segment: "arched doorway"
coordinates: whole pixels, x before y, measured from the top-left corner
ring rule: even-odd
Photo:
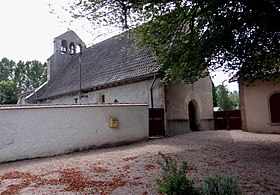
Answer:
[[[197,120],[196,116],[197,116],[195,104],[194,105],[193,101],[190,101],[188,105],[189,121],[190,129],[193,131],[197,131],[198,129],[196,121]]]

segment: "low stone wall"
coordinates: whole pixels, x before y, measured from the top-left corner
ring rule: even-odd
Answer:
[[[189,123],[190,123],[188,119],[171,119],[167,120],[167,130],[166,134],[169,136],[174,136],[188,133],[193,132],[191,131]],[[199,130],[213,130],[214,128],[214,120],[212,119],[202,119],[198,122],[200,122],[199,126]]]
[[[144,104],[124,104],[102,105],[98,104],[96,105],[69,105],[35,106],[9,107],[0,107],[0,162],[39,157],[51,156],[70,152],[99,147],[127,143],[148,139],[148,105]],[[110,128],[109,122],[111,116],[118,119],[119,123],[118,128]]]

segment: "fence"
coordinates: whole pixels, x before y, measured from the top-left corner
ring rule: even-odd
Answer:
[[[240,110],[235,110],[231,111],[220,111],[214,112],[214,117],[215,129],[219,130],[224,129],[242,129],[241,112]]]

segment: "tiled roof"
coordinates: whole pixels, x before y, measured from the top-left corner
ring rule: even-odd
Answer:
[[[155,65],[155,59],[151,52],[146,49],[141,49],[135,45],[136,36],[128,32],[126,32],[104,41],[84,50],[81,55],[81,88],[84,90],[113,83],[131,80],[144,77],[159,72],[159,67]],[[43,92],[38,93],[39,95],[38,99],[44,99],[79,91],[80,86],[79,77],[79,58],[80,54],[76,54],[72,58],[62,69],[52,81],[45,87]]]

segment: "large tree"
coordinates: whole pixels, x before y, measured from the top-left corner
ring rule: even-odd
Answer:
[[[47,65],[46,63],[42,63],[36,60],[28,61],[24,62],[24,61],[15,62],[6,58],[3,58],[0,62],[0,81],[11,81],[15,83],[21,90],[22,91],[26,91],[37,88],[47,80]]]
[[[20,92],[19,86],[18,88],[15,83],[10,81],[0,81],[0,104],[16,104],[18,99],[18,95]]]
[[[149,48],[155,53],[158,63],[162,64],[162,69],[165,74],[165,81],[176,80],[184,80],[188,82],[193,82],[209,73],[205,70],[213,70],[222,69],[226,72],[233,73],[237,73],[240,79],[250,84],[259,79],[265,81],[273,81],[278,82],[280,79],[280,27],[279,23],[280,19],[280,0],[274,0],[174,0],[79,0],[72,4],[72,12],[75,17],[86,17],[97,25],[113,25],[111,24],[121,25],[125,28],[134,27],[140,36],[140,43],[144,46]]]
[[[47,80],[47,65],[46,63],[42,63],[36,60],[31,60],[33,61],[25,61],[27,62],[19,61],[16,65],[14,70],[14,74],[13,81],[22,89],[20,90],[25,91],[38,88],[41,85]]]
[[[230,92],[227,87],[227,86],[223,84],[221,85],[216,86],[218,87],[214,87],[214,91],[215,91],[213,96],[216,101],[216,105],[214,101],[214,106],[217,106],[221,108],[221,109],[225,111],[234,110],[239,108],[239,93],[236,91]]]
[[[42,63],[36,60],[29,61],[23,62],[24,61],[15,62],[4,57],[0,62],[0,104],[12,104],[17,103],[17,97],[20,92],[31,90],[36,88],[43,84],[47,79],[47,63]]]

